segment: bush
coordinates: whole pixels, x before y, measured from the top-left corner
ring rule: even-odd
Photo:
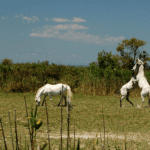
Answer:
[[[69,66],[53,64],[49,65],[48,61],[35,63],[24,63],[16,64],[4,63],[0,64],[0,81],[1,91],[10,92],[34,92],[38,90],[42,86],[47,83],[51,84],[55,84],[59,83],[68,84],[71,88],[73,92],[80,93],[98,95],[114,94],[121,86],[129,81],[132,76],[132,72],[130,69],[122,68],[120,65],[119,57],[117,55],[115,56],[110,53],[103,51],[98,54],[98,61],[90,63],[88,67],[81,67]],[[149,82],[150,80],[150,71],[146,70],[145,74]]]

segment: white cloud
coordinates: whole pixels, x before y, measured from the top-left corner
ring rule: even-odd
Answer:
[[[76,23],[82,22],[86,22],[86,20],[84,19],[74,17],[72,22],[78,22]]]
[[[79,18],[75,17],[74,16],[73,20],[71,20],[60,18],[53,18],[53,21],[58,22],[74,22],[75,23],[86,22],[86,20],[84,19]]]
[[[29,22],[36,23],[34,22],[39,21],[39,18],[36,16],[29,17],[21,15],[22,19],[27,21],[29,24]],[[18,16],[17,15],[17,17],[18,17]]]
[[[84,29],[89,29],[88,27],[81,25],[77,24],[77,23],[81,22],[85,22],[87,20],[75,17],[74,17],[72,21],[68,20],[69,19],[57,18],[53,18],[53,21],[58,22],[62,22],[60,23],[66,22],[70,22],[70,23],[63,24],[59,24],[54,26],[44,26],[44,27],[40,29],[34,30],[33,31],[30,35],[30,36],[35,37],[44,37],[55,38],[64,40],[68,41],[81,42],[87,43],[102,44],[111,44],[119,42],[125,38],[124,36],[115,37],[107,35],[103,38],[99,36],[101,35],[97,35],[87,34],[86,32],[82,32],[86,30]],[[37,19],[34,17],[29,17],[21,16],[28,21],[30,21],[33,19]],[[47,19],[46,17],[45,20],[49,21],[48,17]],[[78,31],[79,29],[80,31],[80,32]],[[75,25],[75,21],[76,23]]]
[[[5,20],[4,16],[3,18],[2,16],[2,20]]]
[[[34,22],[35,21],[39,21],[39,17],[36,16],[32,16]]]
[[[44,30],[40,32],[39,30],[37,33],[31,33],[30,36],[39,37],[51,37],[56,38],[58,34],[59,35],[60,34],[59,31],[55,30],[52,29],[47,27],[48,26],[43,27]]]
[[[71,22],[67,19],[57,18],[53,18],[53,21],[58,22]]]
[[[83,32],[67,31],[69,32],[64,33],[58,36],[60,37],[58,38],[68,41],[82,42],[89,43],[100,43],[101,41],[100,37],[97,35],[93,35],[87,34]]]
[[[76,30],[83,29],[87,29],[89,28],[81,25],[75,24],[66,24],[64,25],[57,25],[53,27],[54,29],[59,30]]]
[[[50,21],[50,19],[49,18],[45,18],[46,21]]]
[[[71,57],[76,58],[78,56],[76,54],[72,54]]]
[[[115,43],[119,42],[125,38],[124,36],[114,37],[110,37],[107,33],[106,37],[102,38],[98,35],[86,34],[88,33],[80,32],[76,32],[77,29],[81,29],[78,26],[76,27],[68,25],[64,26],[66,25],[62,26],[61,25],[59,26],[51,26],[53,27],[48,26],[44,26],[43,29],[36,31],[35,31],[29,35],[35,37],[47,37],[61,39],[67,41],[82,42],[87,43],[102,44],[106,44],[106,45]]]

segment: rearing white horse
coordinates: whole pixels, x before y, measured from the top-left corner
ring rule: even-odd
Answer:
[[[120,93],[122,97],[120,99],[120,107],[122,107],[122,101],[126,96],[126,100],[133,106],[135,106],[133,104],[129,99],[129,91],[130,91],[134,88],[135,84],[137,81],[137,80],[132,77],[129,82],[122,86],[120,90],[118,92],[118,96],[119,94]]]
[[[142,88],[141,94],[142,102],[140,106],[138,106],[139,108],[142,107],[144,101],[144,97],[147,96],[148,96],[149,104],[149,108],[150,106],[150,86],[144,74],[144,68],[143,64],[144,65],[143,61],[142,61],[138,58],[136,58],[136,63],[132,70],[133,70],[133,71],[138,73],[136,76],[137,81],[138,79],[138,84],[140,88],[141,90]]]
[[[62,91],[62,85],[63,87],[63,97],[65,100],[65,107],[67,104],[68,103],[72,108],[71,104],[72,94],[70,86],[69,86],[66,84],[64,84],[60,83],[55,85],[47,84],[38,89],[37,94],[36,92],[35,100],[37,103],[38,106],[39,104],[40,106],[41,96],[44,95],[44,97],[42,105],[42,107],[47,96],[49,96],[52,103],[53,104],[52,100],[52,96],[54,96],[61,95]],[[67,92],[67,103],[66,101],[66,97],[65,95]],[[58,105],[59,106],[61,102],[61,100]]]

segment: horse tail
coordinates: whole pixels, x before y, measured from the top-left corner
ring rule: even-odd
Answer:
[[[67,87],[67,101],[70,107],[72,107],[71,103],[72,95],[71,89],[68,85]]]
[[[150,109],[150,91],[149,89],[148,96],[148,103]]]
[[[116,94],[117,96],[118,98],[120,94],[120,90],[118,90]]]

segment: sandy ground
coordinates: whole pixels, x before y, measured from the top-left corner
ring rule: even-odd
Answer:
[[[115,141],[115,140],[117,141],[122,140],[126,140],[128,143],[129,141],[136,142],[146,142],[149,146],[150,144],[150,136],[149,134],[135,133],[127,133],[126,135],[122,134],[118,134],[118,135],[114,133],[110,132],[109,132],[105,134],[105,140],[109,139]],[[83,139],[93,139],[97,140],[95,139],[100,138],[103,140],[104,140],[104,135],[102,132],[101,134],[96,132],[84,132],[80,133],[75,133],[75,139],[77,140],[78,138]],[[49,135],[50,135],[50,139],[60,139],[61,137],[60,133],[59,132],[55,133],[54,132],[50,132]],[[45,138],[43,139],[47,138],[47,132],[45,131],[43,132],[37,132],[37,138],[38,136],[37,140],[38,142],[38,138]],[[63,138],[67,138],[67,132],[63,132],[62,136]],[[73,141],[74,138],[74,134],[71,133],[70,136]],[[82,147],[84,148],[86,146],[85,143],[82,143],[81,146]],[[53,149],[58,149],[58,146],[54,146],[55,148]],[[0,139],[0,142],[3,142],[3,139]],[[28,135],[27,137],[29,137]]]
[[[121,134],[123,135],[119,134],[118,135],[110,132],[105,134],[105,138],[113,139],[117,139],[117,138],[122,140],[126,139],[128,141],[132,141],[130,140],[135,141],[141,142],[143,141],[148,142],[150,145],[150,136],[149,134],[133,133],[128,133],[127,135]],[[104,135],[102,132],[101,134],[96,132],[89,132],[91,133],[85,132],[81,132],[83,133],[75,133],[75,138],[81,138],[85,139],[92,138],[90,139],[94,138],[93,139],[97,137],[98,138],[102,138],[103,141],[104,139]],[[50,133],[49,136],[50,134],[50,138],[58,139],[61,138],[60,133],[54,133],[56,134]],[[44,133],[39,133],[38,132],[37,137],[39,136],[40,137],[47,137],[47,133],[46,132]],[[67,133],[65,134],[64,132],[62,137],[65,138],[67,138]],[[74,138],[74,134],[70,134],[70,137],[73,138]]]

